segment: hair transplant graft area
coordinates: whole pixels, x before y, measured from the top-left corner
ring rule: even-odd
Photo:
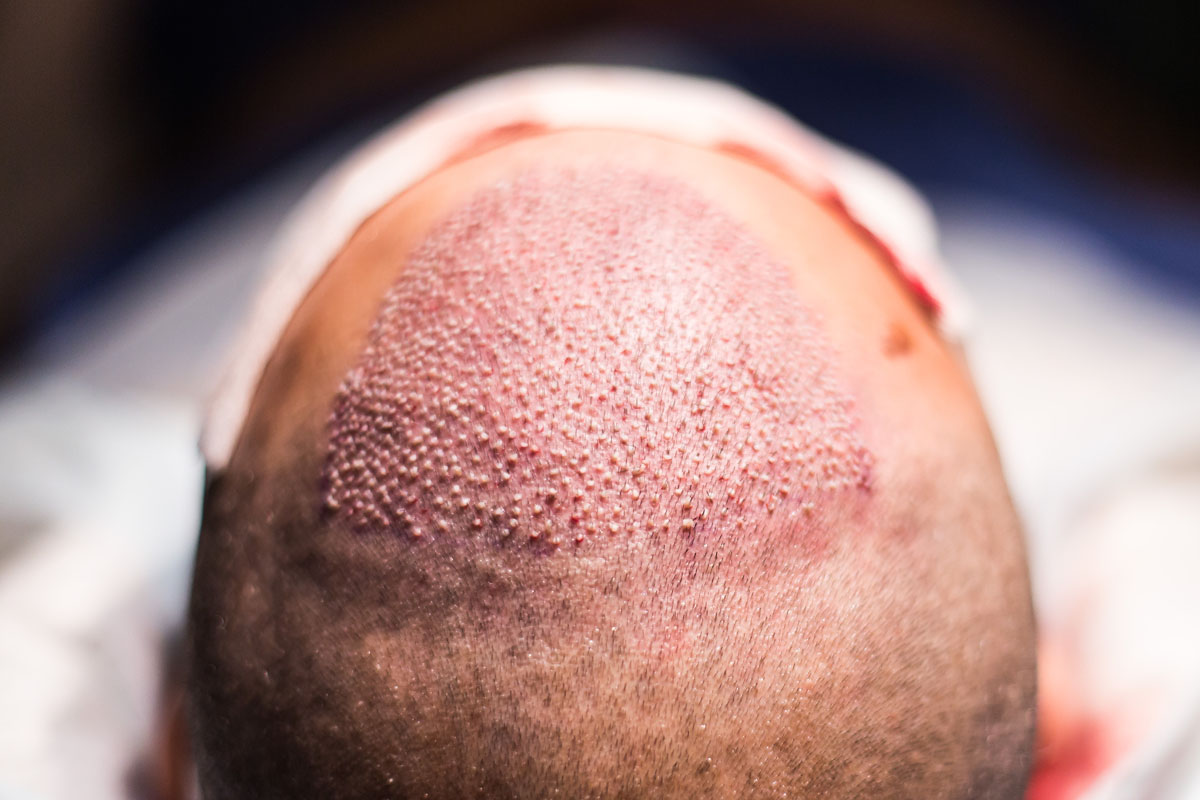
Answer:
[[[531,135],[455,161],[394,200],[361,226],[296,313],[266,369],[229,467],[210,479],[190,614],[191,712],[205,798],[1009,798],[1020,798],[1028,774],[1033,728],[1033,624],[1021,537],[986,424],[962,365],[869,242],[833,210],[751,159],[631,134],[584,131]]]
[[[354,527],[415,539],[431,536],[471,537],[537,552],[562,546],[600,547],[607,538],[683,537],[700,543],[715,535],[818,538],[812,511],[828,494],[869,490],[870,457],[857,432],[850,400],[837,382],[828,346],[781,265],[748,232],[681,182],[608,165],[593,165],[583,170],[529,171],[481,191],[431,232],[387,296],[361,362],[347,377],[336,399],[326,476],[326,506]]]

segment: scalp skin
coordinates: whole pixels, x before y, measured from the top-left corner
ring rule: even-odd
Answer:
[[[584,169],[525,172],[483,189],[443,221],[418,245],[400,279],[388,292],[362,358],[341,384],[335,403],[324,478],[326,510],[357,529],[384,530],[401,537],[472,536],[536,553],[570,543],[572,550],[608,537],[707,536],[769,521],[776,536],[813,537],[812,515],[827,496],[869,489],[870,456],[856,432],[850,400],[838,384],[828,345],[782,266],[745,230],[684,183],[606,163]]]
[[[383,209],[358,233],[299,310],[266,372],[230,466],[208,490],[190,617],[191,692],[199,771],[207,798],[380,797],[1019,797],[1027,774],[1032,731],[1033,629],[1019,533],[984,422],[966,376],[868,246],[819,205],[768,173],[731,157],[624,134],[577,132],[514,142],[446,169]],[[514,528],[501,516],[472,523],[487,506],[522,507]],[[735,487],[704,516],[686,517],[720,484]],[[427,455],[432,479],[401,471],[412,455]],[[588,244],[570,265],[559,257],[581,236]],[[551,530],[524,527],[537,503]],[[719,426],[730,432],[730,450],[712,448]],[[555,242],[545,216],[572,235]],[[474,469],[487,480],[451,488]],[[653,209],[633,213],[649,197],[667,194]],[[610,274],[609,254],[631,256]]]

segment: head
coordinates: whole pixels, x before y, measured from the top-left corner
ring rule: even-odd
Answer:
[[[264,372],[230,462],[209,484],[190,615],[191,701],[199,769],[205,797],[867,797],[1019,798],[1028,774],[1033,725],[1033,624],[1019,530],[980,407],[961,363],[874,246],[830,208],[746,154],[699,148],[627,132],[527,132],[448,164],[380,209],[349,240],[294,314]]]

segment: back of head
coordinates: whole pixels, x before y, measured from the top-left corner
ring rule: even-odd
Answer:
[[[1032,728],[1032,623],[1019,534],[983,418],[961,367],[866,243],[832,213],[769,171],[731,156],[625,134],[581,132],[529,137],[452,165],[392,202],[358,231],[295,315],[264,375],[230,466],[210,483],[191,608],[192,704],[202,785],[207,798],[328,797],[1019,797],[1028,771]]]

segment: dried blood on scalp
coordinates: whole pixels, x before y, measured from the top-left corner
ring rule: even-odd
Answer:
[[[812,313],[804,307],[786,269],[750,232],[694,189],[676,179],[610,164],[574,168],[537,168],[487,186],[434,227],[413,252],[387,294],[360,359],[345,377],[335,399],[324,476],[325,512],[362,531],[385,531],[412,538],[477,537],[505,546],[580,547],[617,536],[700,536],[717,529],[735,531],[765,517],[798,529],[831,494],[868,490],[872,457],[857,433],[854,410],[835,373],[832,353]]]

